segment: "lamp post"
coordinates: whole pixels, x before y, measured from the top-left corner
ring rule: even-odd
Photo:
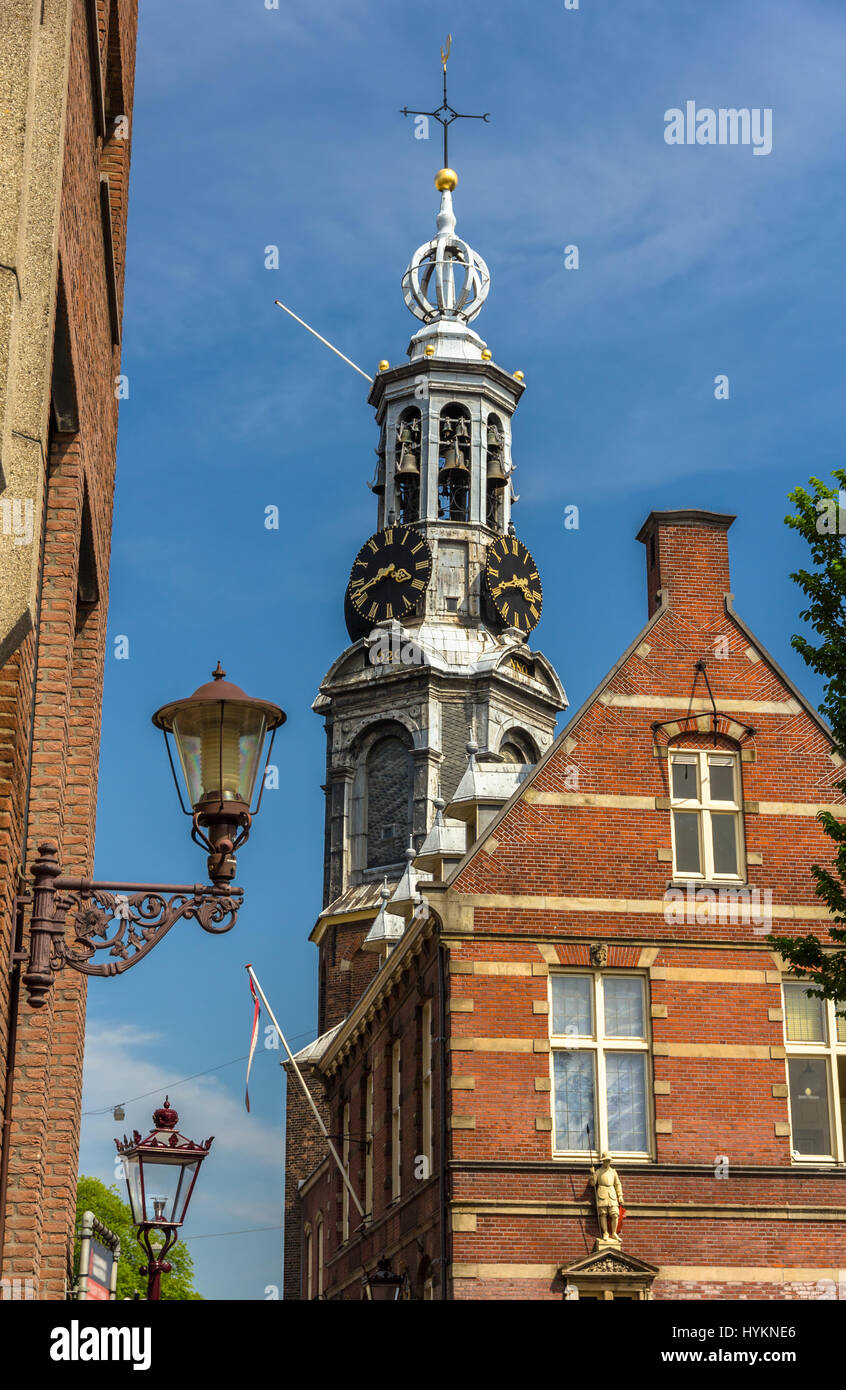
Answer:
[[[201,1164],[209,1152],[213,1137],[200,1144],[186,1138],[176,1128],[179,1117],[166,1096],[163,1106],[153,1113],[154,1128],[145,1139],[135,1130],[132,1139],[114,1140],[123,1163],[133,1221],[137,1229],[137,1239],[147,1254],[147,1264],[140,1267],[140,1272],[148,1276],[148,1300],[160,1300],[161,1275],[173,1269],[166,1255],[177,1241],[179,1229],[184,1222]],[[155,1230],[161,1232],[164,1241],[154,1243],[150,1237]]]
[[[363,1275],[362,1280],[365,1300],[376,1301],[397,1301],[401,1299],[407,1282],[407,1275],[394,1273],[389,1259],[381,1257],[375,1269]]]
[[[180,918],[195,919],[205,931],[219,935],[233,928],[243,899],[242,890],[231,885],[236,871],[236,852],[249,836],[253,816],[260,808],[265,773],[276,730],[287,717],[276,704],[252,698],[228,681],[219,663],[212,679],[187,698],[166,704],[153,715],[153,723],[162,730],[182,810],[192,817],[192,839],[208,850],[209,884],[184,885],[107,882],[62,875],[56,845],[40,843],[32,872],[32,908],[29,952],[14,952],[13,960],[27,963],[23,979],[31,1007],[44,1007],[56,973],[66,966],[84,974],[105,977],[123,973],[147,955]],[[185,806],[168,737],[173,735],[191,809]],[[261,772],[261,785],[255,809],[249,807]],[[73,943],[65,940],[69,924],[73,930]],[[95,960],[97,953],[108,953],[108,960]],[[262,758],[268,732],[272,737]]]

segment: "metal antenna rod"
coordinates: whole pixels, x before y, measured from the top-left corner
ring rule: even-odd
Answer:
[[[274,302],[302,326],[368,381],[372,383],[374,379],[365,372],[341,352],[332,344],[289,308],[277,299]]]

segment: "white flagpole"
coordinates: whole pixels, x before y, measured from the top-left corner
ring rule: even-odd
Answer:
[[[364,1217],[363,1209],[340,1157],[333,1143],[292,1053],[264,993],[252,966],[248,964],[246,968],[252,980],[283,1045],[323,1135],[333,1156],[351,1197],[360,1215]]]
[[[374,379],[366,373],[315,330],[280,301],[275,299],[275,304],[287,313],[302,326],[367,380],[372,383]]]

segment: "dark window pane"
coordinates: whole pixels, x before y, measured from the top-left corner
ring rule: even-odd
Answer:
[[[829,1155],[831,1151],[829,1129],[826,1062],[820,1058],[789,1058],[788,1069],[790,1088],[790,1097],[793,1149],[801,1155]]]
[[[677,759],[672,760],[672,791],[674,799],[698,799],[697,763],[693,761],[689,762],[682,762]]]
[[[676,871],[697,873],[701,872],[699,833],[699,812],[674,812],[676,863]]]
[[[733,760],[724,763],[715,759],[709,759],[709,769],[710,795],[712,800],[733,802],[735,798],[734,785],[734,764]]]
[[[737,833],[736,816],[732,814],[720,814],[711,816],[714,859],[714,872],[720,874],[737,874]]]

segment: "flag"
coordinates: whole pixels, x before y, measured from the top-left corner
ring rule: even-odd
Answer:
[[[620,1231],[626,1214],[626,1210],[624,1206],[620,1205],[619,1210],[617,1230],[618,1235]]]
[[[249,1079],[256,1046],[258,1031],[260,1011],[260,1006],[251,975],[248,976],[250,989],[254,1003],[254,1011],[247,1068],[246,1075],[245,1102],[247,1112],[250,1113],[249,1086]]]

